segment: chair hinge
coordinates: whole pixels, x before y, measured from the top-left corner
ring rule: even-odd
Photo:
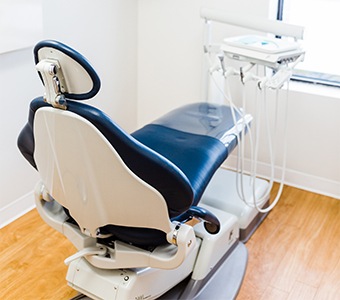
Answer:
[[[64,95],[65,87],[65,82],[63,74],[58,60],[48,59],[42,59],[36,66],[36,68],[40,74],[42,78],[45,88],[44,100],[48,103],[52,105],[53,107],[63,109],[67,109],[66,100]]]

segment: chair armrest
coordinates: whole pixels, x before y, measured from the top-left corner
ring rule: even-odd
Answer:
[[[211,234],[216,234],[219,232],[220,228],[220,223],[217,217],[212,213],[206,209],[201,207],[195,206],[191,206],[188,211],[173,219],[173,221],[183,222],[184,223],[194,219],[194,218],[204,222],[204,229]]]

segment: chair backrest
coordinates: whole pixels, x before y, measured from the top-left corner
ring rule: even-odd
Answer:
[[[125,164],[119,154],[95,126],[85,119],[74,113],[53,108],[47,107],[38,110],[35,116],[34,127],[35,146],[34,157],[40,175],[48,191],[62,206],[66,207],[85,233],[95,237],[99,228],[111,224],[122,226],[155,228],[166,232],[170,231],[167,205],[161,194],[134,174]]]
[[[139,142],[121,129],[106,115],[98,109],[74,100],[83,100],[93,96],[99,91],[100,81],[94,70],[80,54],[60,43],[53,41],[44,41],[36,46],[34,50],[37,67],[46,89],[45,99],[39,98],[32,100],[29,119],[18,140],[19,147],[31,164],[36,167],[46,188],[54,199],[68,210],[83,232],[95,237],[99,228],[109,225],[115,226],[117,231],[128,227],[157,229],[167,234],[170,230],[170,218],[175,217],[186,211],[192,204],[193,192],[188,180],[182,171],[168,160]],[[28,149],[26,140],[31,140]]]

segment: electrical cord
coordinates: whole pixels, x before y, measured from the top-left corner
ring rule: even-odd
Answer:
[[[282,170],[279,189],[272,203],[267,208],[261,208],[261,206],[268,198],[273,187],[275,179],[275,158],[276,151],[275,144],[272,140],[270,129],[267,96],[267,91],[268,87],[261,83],[259,77],[250,75],[246,76],[254,65],[252,63],[244,73],[241,69],[239,74],[234,68],[215,68],[209,73],[213,83],[218,90],[231,107],[231,112],[234,124],[237,125],[236,117],[236,113],[242,116],[243,121],[241,133],[237,132],[236,134],[238,146],[237,149],[237,165],[236,169],[237,173],[236,182],[238,197],[247,205],[254,208],[261,213],[267,213],[275,207],[281,197],[284,185],[287,153],[287,129],[289,81],[287,81],[287,86],[284,116],[284,130],[283,134],[284,140],[283,160],[281,170]],[[242,109],[237,108],[232,99],[230,88],[230,84],[228,84],[228,78],[231,76],[242,74],[241,80],[244,86],[248,80],[258,80],[256,91],[256,100],[257,104],[256,113],[256,119],[258,123],[256,127],[256,142],[254,147],[253,136],[249,124],[245,122],[244,116],[246,111],[246,87],[242,92]],[[267,139],[269,152],[270,170],[269,184],[262,197],[256,200],[256,182],[257,160],[259,149],[260,124],[261,108],[261,103],[263,103]],[[245,192],[245,185],[244,181],[245,171],[244,163],[245,159],[245,142],[240,139],[245,137],[246,129],[249,136],[250,146],[251,174],[252,195],[253,201],[246,199]],[[226,92],[220,87],[213,75],[214,72],[222,70],[227,84]],[[278,129],[278,110],[279,88],[275,88],[275,114],[274,135],[275,137]],[[258,101],[258,90],[260,90],[263,97],[262,101]],[[263,79],[264,83],[266,78]]]

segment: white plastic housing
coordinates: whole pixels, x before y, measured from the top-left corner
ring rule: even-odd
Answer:
[[[251,206],[253,199],[252,186],[250,183],[251,177],[244,174],[244,179],[245,195],[250,205],[245,204],[240,198],[237,192],[236,177],[237,173],[223,168],[219,168],[213,177],[202,197],[201,203],[207,204],[234,215],[237,217],[239,226],[241,230],[247,229],[250,224],[259,212],[255,208]],[[256,178],[255,193],[257,199],[261,199],[268,188],[269,183],[264,180]],[[262,202],[257,205],[262,208],[269,198],[265,198]]]
[[[127,168],[122,160],[115,150],[101,133],[90,122],[71,112],[47,107],[40,109],[36,112],[34,126],[35,148],[34,157],[42,180],[48,192],[63,206],[69,209],[74,219],[82,226],[82,230],[91,236],[96,236],[97,228],[110,224],[126,226],[156,228],[168,233],[172,230],[165,201],[159,192],[141,180]]]
[[[184,262],[178,268],[171,270],[165,270],[149,268],[135,269],[106,270],[95,268],[88,263],[85,259],[81,258],[72,262],[69,267],[66,279],[71,287],[88,296],[95,300],[104,299],[117,299],[121,300],[134,299],[155,299],[173,287],[188,276],[192,271],[199,247],[199,241],[195,246],[193,250]]]
[[[192,275],[192,279],[196,280],[200,280],[204,279],[220,260],[233,245],[238,241],[239,233],[238,221],[236,216],[210,206],[204,204],[200,205],[215,214],[221,223],[221,227],[218,233],[213,235],[208,233],[204,228],[202,223],[195,225],[195,234],[203,240],[201,246]]]

